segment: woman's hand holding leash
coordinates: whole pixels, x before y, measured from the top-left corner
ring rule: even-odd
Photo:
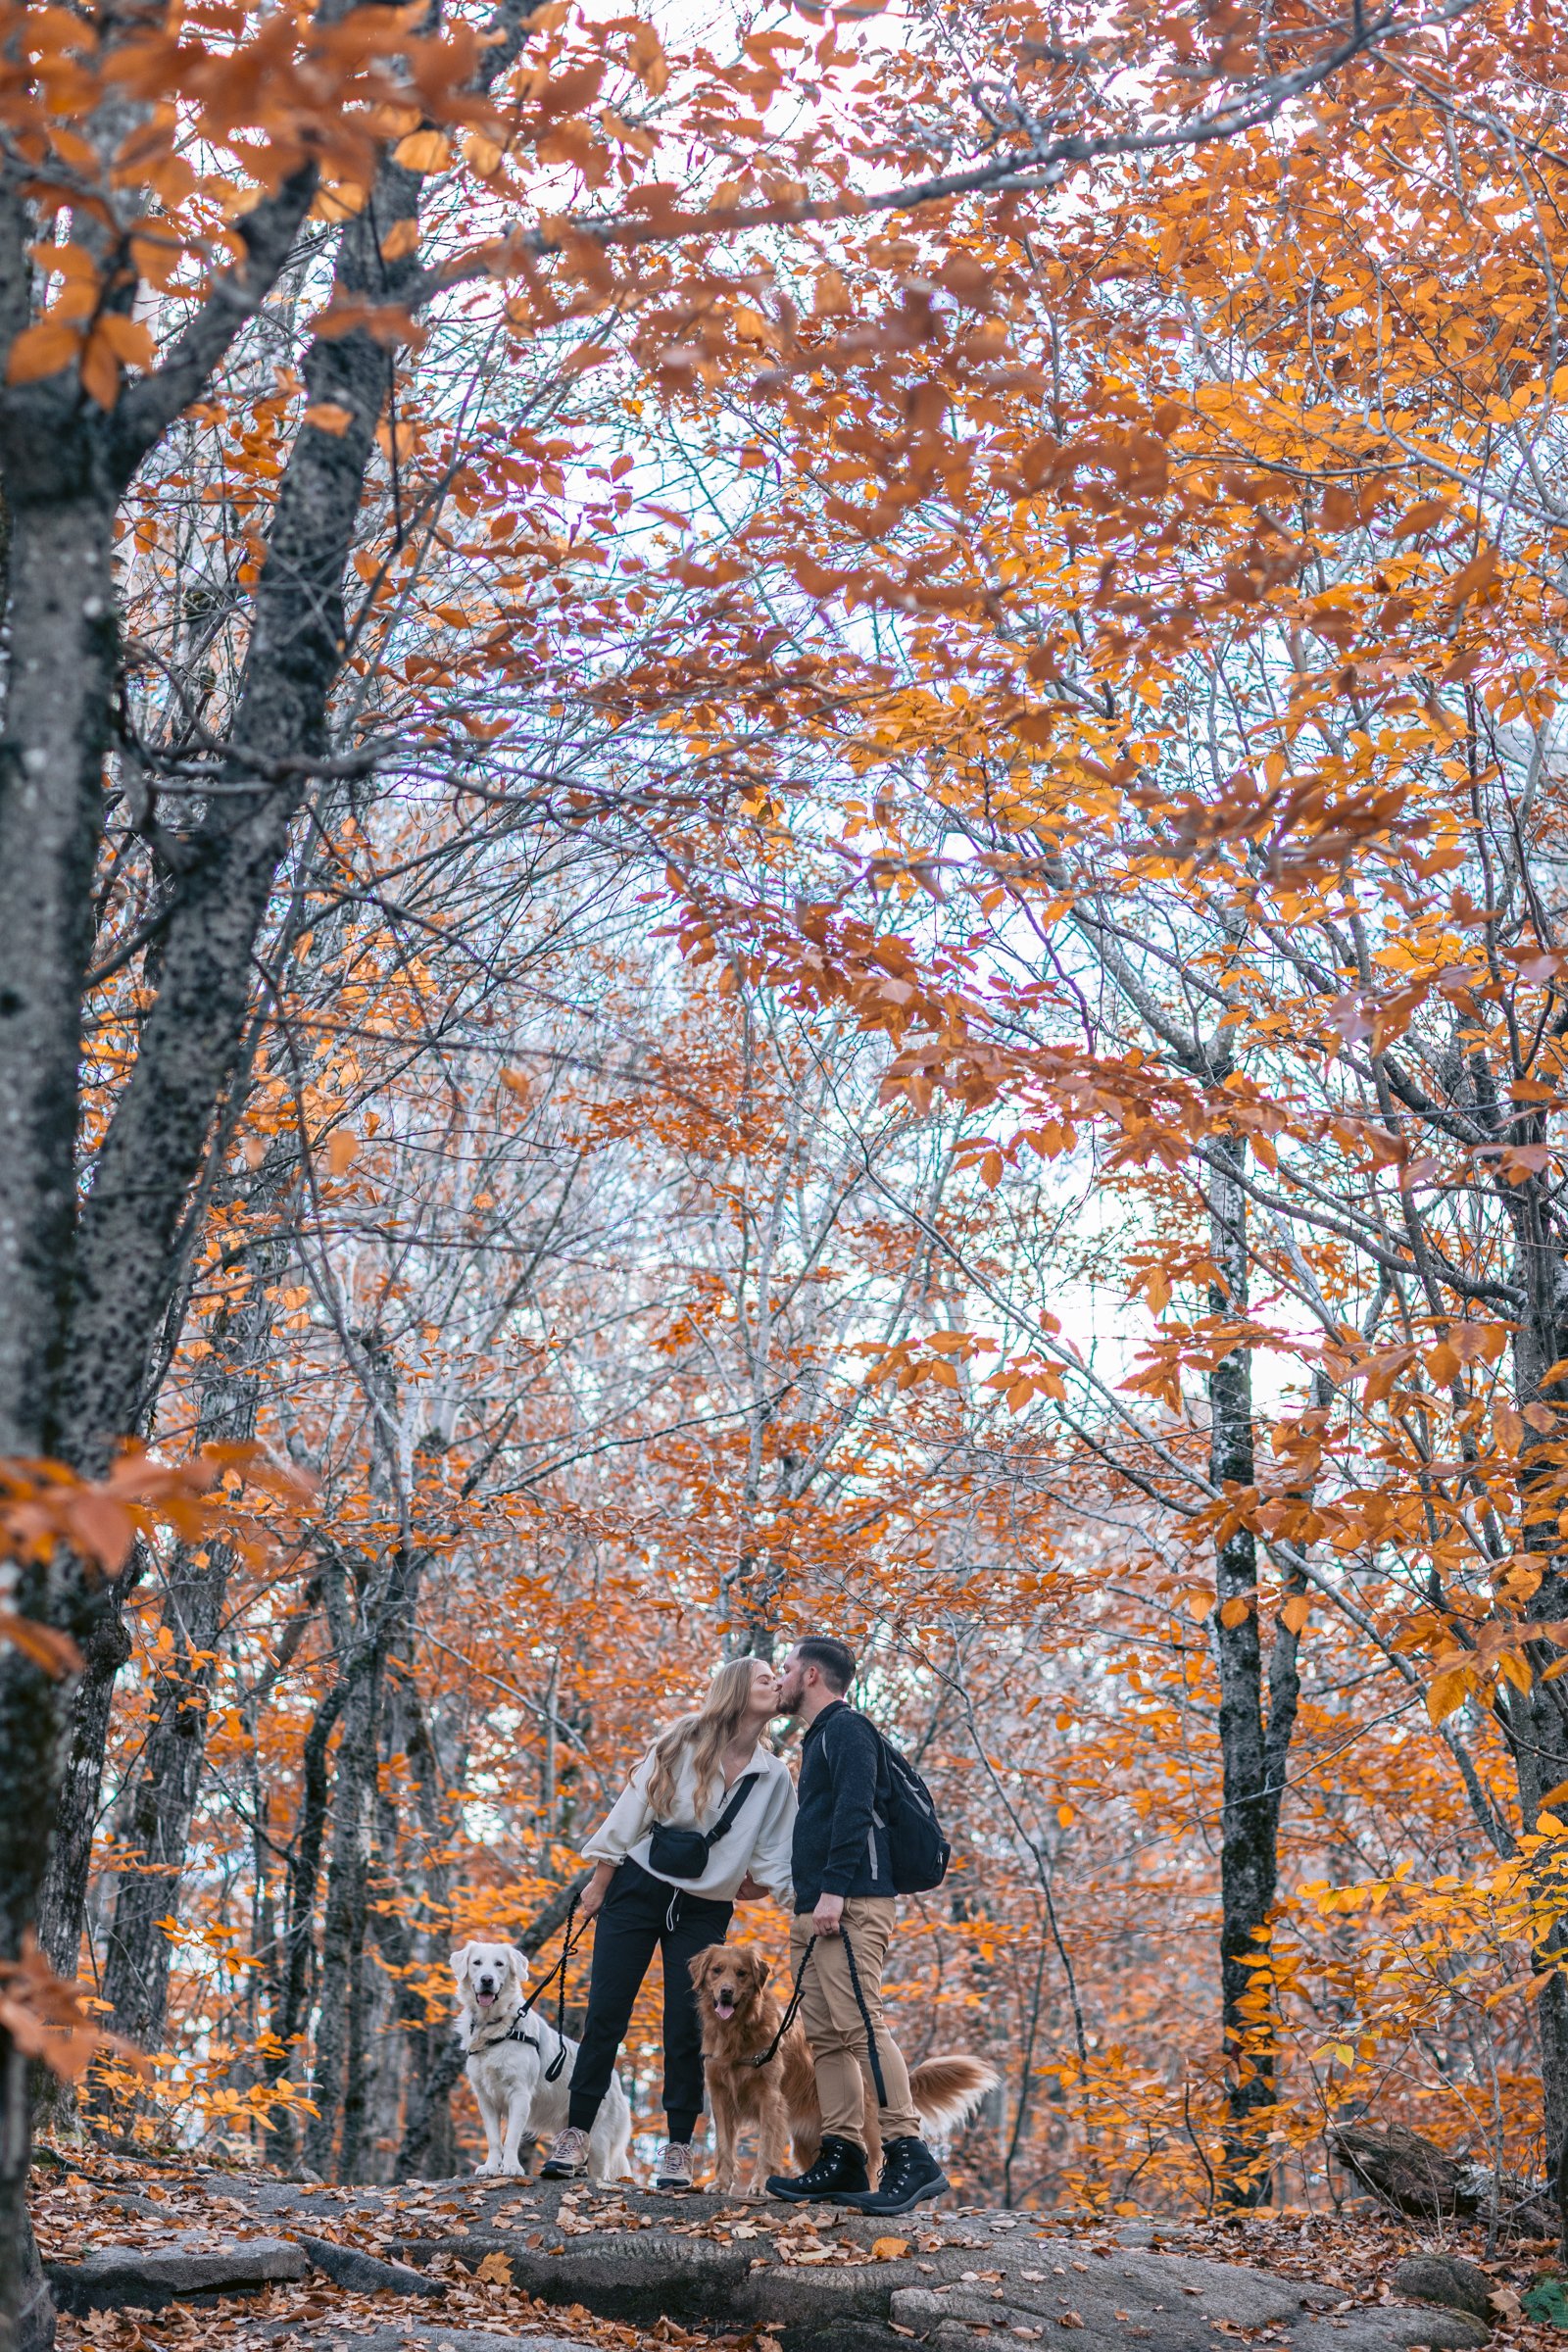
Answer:
[[[613,1874],[614,1865],[599,1862],[591,1879],[580,1894],[577,1907],[584,1922],[591,1920],[601,1908]]]

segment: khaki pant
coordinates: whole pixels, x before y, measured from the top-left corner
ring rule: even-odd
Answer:
[[[817,1937],[805,1978],[801,2015],[814,2063],[824,2130],[864,2147],[864,2106],[876,2098],[864,2026],[852,1984],[842,1936]],[[896,1902],[891,1896],[848,1898],[841,1921],[851,1936],[859,1984],[872,2022],[888,2103],[879,2110],[882,2140],[920,2135],[920,2123],[911,2098],[906,2065],[885,2023],[881,1992],[884,1962],[895,1924]],[[810,1913],[795,1916],[791,1929],[791,1970],[796,1972],[812,1930]]]

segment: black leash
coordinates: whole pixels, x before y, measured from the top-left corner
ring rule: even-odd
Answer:
[[[564,2071],[567,2055],[564,2027],[567,1965],[575,1945],[592,1922],[585,1920],[578,1937],[573,1938],[572,1922],[578,1907],[578,1897],[574,1894],[569,1902],[565,1919],[563,1952],[556,1966],[541,1982],[525,2007],[530,2009],[549,1984],[553,1975],[558,1977],[557,2031],[561,2046],[545,2072],[545,2081],[555,2082]]]
[[[839,1932],[843,1944],[853,1991],[865,2031],[870,2068],[879,2105],[885,2109],[887,2102],[886,2087],[873,2025],[863,1993],[849,1933],[842,1923]],[[772,2062],[798,2014],[802,2003],[806,1971],[817,1939],[813,1933],[804,1951],[789,2002],[774,2037],[766,2050],[743,2062],[759,2069]]]
[[[851,1939],[847,1929],[841,1923],[840,1934],[843,1941],[853,1991],[865,2029],[870,2066],[879,2106],[885,2109],[888,2105],[886,2090],[874,2030],[861,1987]]]
[[[573,1895],[566,1910],[563,1952],[557,1962],[533,1989],[502,2041],[514,2041],[537,2048],[538,2044],[525,2030],[525,2021],[553,1980],[559,1979],[557,2032],[562,2046],[545,2071],[545,2080],[554,2083],[564,2071],[567,2055],[564,2028],[567,1963],[592,1922],[586,1919],[575,1938],[572,1933],[572,1922],[578,1907],[578,1897]]]
[[[803,1997],[805,1973],[816,1940],[814,1934],[808,1941],[797,1974],[789,2002],[770,2045],[763,2053],[747,2058],[744,2063],[755,2068],[760,2068],[772,2062],[799,2012]]]

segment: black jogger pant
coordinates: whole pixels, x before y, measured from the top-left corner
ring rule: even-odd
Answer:
[[[663,1972],[663,2107],[670,2140],[690,2141],[705,2099],[700,2021],[688,1963],[700,1950],[724,1940],[733,1915],[733,1904],[697,1897],[655,1878],[629,1858],[617,1867],[596,1919],[586,2024],[570,2085],[568,2122],[580,2130],[591,2131],[656,1947],[662,1949]]]

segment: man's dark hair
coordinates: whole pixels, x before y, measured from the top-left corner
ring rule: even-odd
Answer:
[[[796,1653],[802,1662],[816,1666],[833,1689],[840,1692],[847,1690],[855,1678],[857,1663],[855,1654],[846,1643],[832,1637],[809,1637],[796,1643]]]

